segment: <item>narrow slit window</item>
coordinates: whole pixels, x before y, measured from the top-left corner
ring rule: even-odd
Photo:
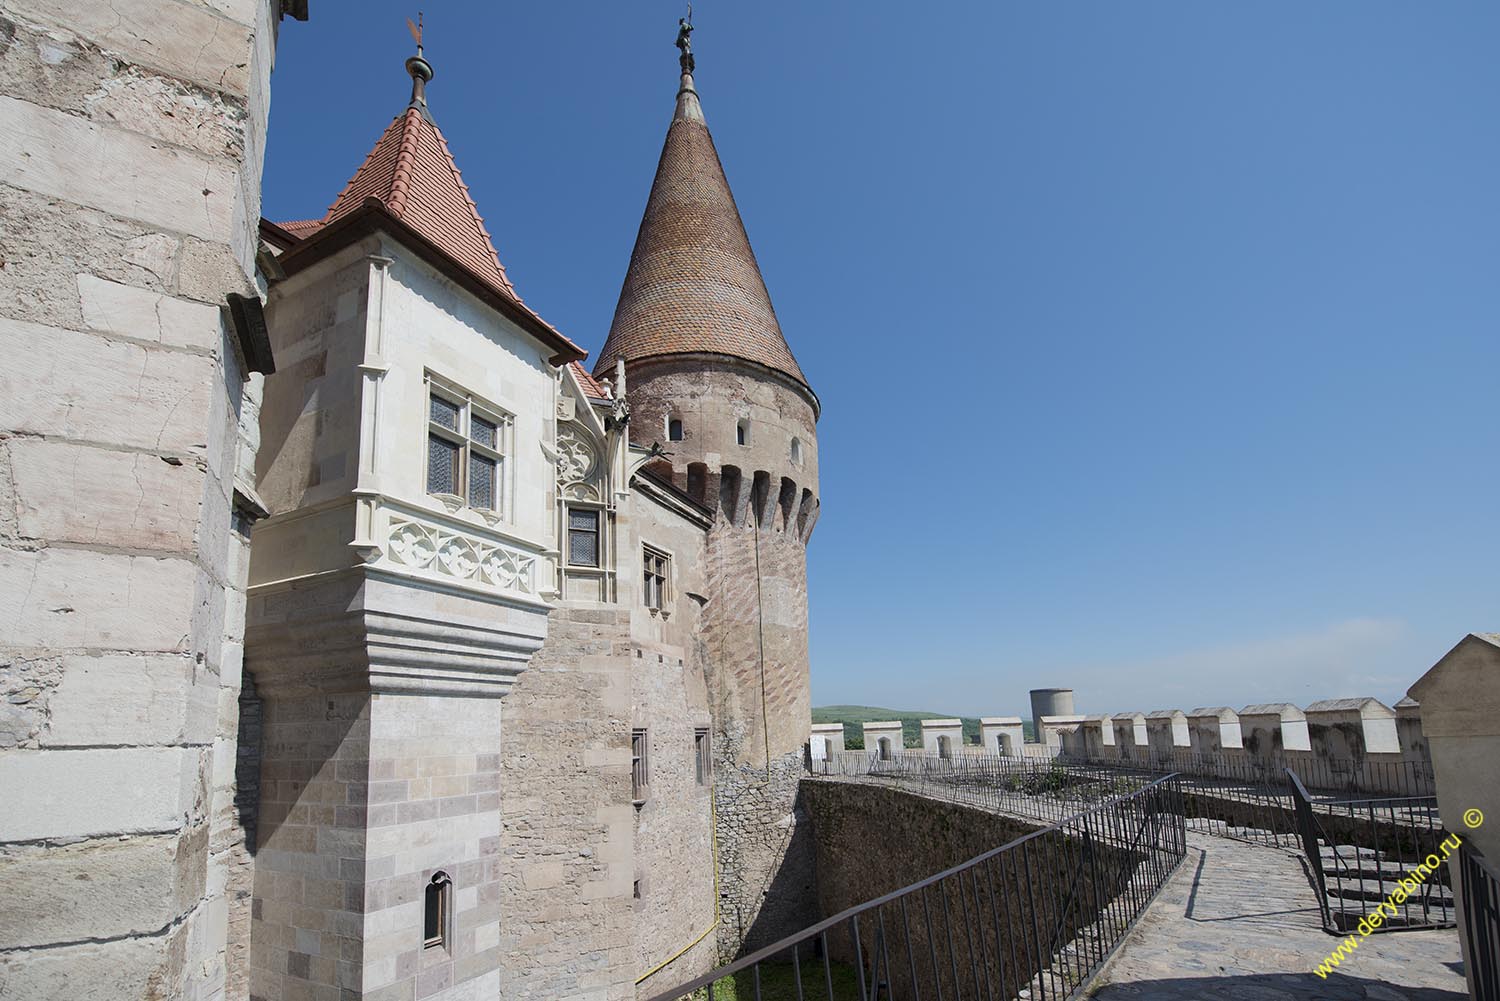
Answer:
[[[636,805],[644,804],[649,794],[649,738],[647,729],[633,729],[631,733],[631,755],[632,797]]]
[[[446,945],[447,931],[451,901],[451,879],[444,871],[435,872],[425,889],[424,904],[424,948],[441,947]]]
[[[748,420],[741,420],[737,422],[736,435],[737,444],[744,447],[750,443],[750,425]]]
[[[799,438],[793,437],[790,444],[790,459],[793,464],[800,464],[802,461],[802,444]]]
[[[699,786],[705,786],[710,783],[712,776],[712,766],[710,754],[709,728],[695,728],[694,735],[694,750],[696,769],[696,781]]]

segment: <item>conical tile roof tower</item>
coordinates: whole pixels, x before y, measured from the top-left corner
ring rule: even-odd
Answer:
[[[784,338],[703,113],[693,78],[693,57],[684,44],[681,81],[674,112],[610,330],[594,369],[596,375],[608,375],[619,357],[631,362],[646,358],[690,354],[716,354],[755,363],[785,375],[806,388],[809,384]]]

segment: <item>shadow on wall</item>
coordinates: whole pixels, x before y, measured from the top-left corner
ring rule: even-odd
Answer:
[[[797,932],[819,920],[814,839],[805,799],[805,784],[800,784],[795,801],[794,818],[781,860],[765,890],[761,906],[751,924],[745,929],[739,955],[747,954]]]
[[[1092,996],[1095,1001],[1138,1001],[1145,998],[1154,1001],[1199,1001],[1206,998],[1241,998],[1261,1001],[1364,1001],[1368,999],[1398,996],[1385,982],[1333,973],[1326,980],[1314,973],[1298,973],[1169,979],[1112,983],[1099,987]],[[1402,985],[1398,995],[1407,1001],[1467,1001],[1467,994],[1433,988],[1410,987]]]

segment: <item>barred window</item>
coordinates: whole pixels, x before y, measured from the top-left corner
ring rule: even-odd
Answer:
[[[600,567],[600,514],[598,510],[582,508],[568,508],[568,563],[575,566]]]
[[[460,391],[440,388],[429,381],[427,475],[426,492],[461,497],[473,508],[500,511],[502,506],[505,434],[510,425],[507,417],[487,409]]]
[[[644,804],[649,794],[649,738],[647,729],[633,729],[631,733],[631,756],[632,797],[636,805]]]
[[[705,786],[710,783],[712,776],[712,766],[710,752],[709,730],[705,728],[696,728],[694,732],[694,750],[696,770],[696,780],[698,785]]]
[[[670,573],[670,556],[648,545],[643,547],[644,604],[649,608],[659,610],[666,609],[668,600],[668,584]]]

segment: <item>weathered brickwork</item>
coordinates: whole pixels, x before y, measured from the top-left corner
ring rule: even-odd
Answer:
[[[221,308],[228,293],[257,295],[253,253],[277,4],[255,0],[209,6],[177,0],[93,2],[3,0],[0,7],[0,342],[10,363],[0,378],[0,768],[0,893],[12,900],[50,901],[22,924],[0,926],[0,998],[218,997],[228,989],[226,938],[236,854],[244,853],[233,792],[246,540],[236,513],[258,390]]]

